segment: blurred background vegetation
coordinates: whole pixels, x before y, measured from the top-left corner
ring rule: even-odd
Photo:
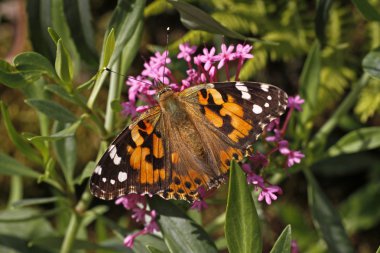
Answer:
[[[316,102],[316,106],[307,109],[312,120],[312,127],[304,129],[313,133],[318,131],[351,90],[352,85],[363,75],[362,59],[372,50],[380,46],[380,19],[368,20],[355,5],[356,1],[322,1],[280,0],[269,1],[251,0],[206,0],[208,1],[188,1],[208,13],[216,20],[226,27],[245,36],[278,43],[276,45],[258,42],[254,44],[254,58],[248,61],[240,75],[240,80],[252,80],[270,83],[280,86],[291,95],[300,94],[305,97],[300,86],[304,80],[305,66],[318,39],[319,68],[309,81],[318,83],[319,89],[310,91]],[[57,1],[41,0],[1,0],[0,5],[0,57],[11,64],[16,55],[28,51],[35,51],[44,56],[54,65],[56,52],[56,45],[49,35],[47,27],[51,27],[60,35],[73,61],[74,83],[78,85],[84,83],[97,73],[104,39],[110,29],[108,25],[117,5],[117,1],[93,0],[89,1],[61,0]],[[341,155],[313,163],[311,168],[321,187],[340,215],[349,237],[356,252],[375,252],[380,242],[380,152],[377,148],[347,155]],[[47,213],[64,204],[51,201],[26,209],[13,205],[22,199],[44,198],[61,196],[53,188],[34,179],[12,177],[0,175],[0,209],[4,210],[0,215],[0,234],[11,236],[0,238],[0,248],[16,238],[29,241],[35,236],[53,233],[60,236],[65,234],[70,215],[69,212]],[[284,195],[271,206],[256,205],[263,222],[264,252],[268,251],[279,234],[287,224],[291,224],[293,236],[302,252],[329,252],[314,226],[308,204],[307,190],[308,184],[303,174],[290,171],[288,177],[282,180]],[[166,44],[166,27],[170,26],[169,49],[171,56],[178,52],[178,44],[185,42],[202,46],[218,46],[225,41],[233,43],[237,40],[198,30],[189,30],[181,23],[179,12],[165,0],[148,1],[144,10],[142,36],[130,68],[120,68],[120,73],[133,75],[140,72],[144,62],[154,50],[162,50]],[[350,110],[340,118],[327,140],[327,147],[352,130],[380,125],[380,79],[370,78]],[[7,106],[10,118],[17,132],[40,133],[39,119],[35,110],[27,104],[20,91],[0,84],[0,100]],[[106,240],[110,233],[104,224],[118,224],[126,229],[131,222],[122,207],[94,199],[90,208],[98,207],[106,220],[89,218],[87,231],[78,231],[78,238],[96,242]],[[74,164],[74,175],[79,177],[88,163],[95,160],[103,136],[87,127],[78,127],[76,134],[81,141],[76,142],[76,156]],[[223,234],[223,228],[214,218],[224,212],[225,202],[215,203],[201,214],[191,213],[205,224],[214,224],[207,227],[222,253],[226,251],[225,241],[219,240]],[[10,138],[2,116],[0,127],[1,139],[0,143],[1,151],[28,167],[38,171],[44,171],[20,151]],[[105,108],[109,89],[102,89],[96,101],[97,108]],[[76,114],[81,110],[59,97],[53,98]],[[114,133],[126,125],[126,119],[117,113]],[[82,192],[87,186],[86,180],[74,186],[77,192]],[[223,187],[216,194],[218,199],[225,199],[227,187]],[[380,0],[370,0],[375,12],[380,10]],[[123,86],[121,101],[127,100],[127,90]],[[20,222],[5,222],[16,217],[20,217]],[[293,139],[302,147],[301,141],[294,134]],[[44,243],[40,241],[37,248],[44,252],[50,251],[38,247]],[[84,90],[84,96],[90,96],[90,90]],[[47,219],[33,219],[42,215]],[[54,156],[61,157],[55,150]],[[27,252],[20,248],[17,252]]]

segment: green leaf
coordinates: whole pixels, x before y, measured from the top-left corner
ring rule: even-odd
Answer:
[[[325,30],[329,17],[329,12],[331,8],[332,2],[332,0],[321,0],[317,1],[317,9],[315,21],[315,31],[318,39],[321,45],[325,45]]]
[[[272,249],[270,252],[271,253],[286,253],[286,252],[290,253],[291,251],[291,227],[289,224],[282,232],[280,236],[279,236]]]
[[[112,28],[107,37],[105,41],[105,43],[102,54],[100,64],[100,69],[107,67],[113,52],[115,47],[115,30]]]
[[[68,137],[56,141],[52,144],[54,149],[57,160],[61,167],[67,183],[73,188],[74,173],[75,167],[77,160],[77,149],[76,140],[74,136],[70,136],[72,137]],[[68,128],[71,128],[72,125],[65,123],[59,122],[55,122],[53,127],[53,131],[58,134]],[[74,129],[75,131],[75,126]]]
[[[380,253],[380,245],[376,251],[376,253]]]
[[[371,76],[375,78],[380,79],[380,48],[376,48],[367,54],[364,58],[362,62],[362,66],[365,72],[366,72]]]
[[[380,197],[380,185],[375,179],[374,182],[368,184],[361,188],[357,191],[350,195],[343,203],[340,208],[341,213],[344,219],[344,223],[348,231],[354,232],[360,230],[369,230],[374,228],[379,225],[380,219],[380,205],[379,201]]]
[[[164,200],[158,197],[153,197],[150,202],[151,207],[158,212],[159,216],[158,222],[165,241],[171,253],[172,252],[185,252],[189,253],[208,252],[208,253],[217,252],[216,246],[206,232],[197,224],[192,220],[179,208],[172,203]]]
[[[230,171],[228,195],[226,213],[225,234],[227,239],[228,247],[230,253],[256,253],[262,252],[262,241],[259,220],[257,212],[252,198],[251,191],[246,182],[246,177],[242,169],[233,160]]]
[[[51,41],[47,28],[52,26],[52,17],[51,13],[53,2],[45,0],[31,0],[27,1],[27,5],[29,32],[29,37],[33,46],[33,50],[43,55],[48,58],[50,62],[54,62],[55,54],[55,44]]]
[[[24,137],[17,132],[12,123],[7,109],[5,105],[4,105],[2,101],[0,101],[0,106],[4,124],[7,131],[9,137],[18,150],[31,160],[37,163],[42,164],[42,162],[41,158],[37,153],[35,149],[30,145]]]
[[[354,252],[350,241],[340,219],[339,215],[336,210],[324,194],[315,180],[313,175],[308,171],[304,170],[304,172],[308,182],[308,200],[312,215],[315,226],[318,229],[327,245],[329,252],[345,253],[349,253]]]
[[[27,199],[23,199],[19,201],[13,203],[13,207],[17,208],[34,205],[38,205],[50,203],[53,203],[59,200],[61,198],[55,197],[47,197],[45,198],[39,198]]]
[[[49,136],[34,136],[30,138],[28,138],[28,140],[34,143],[34,142],[47,141],[54,141],[61,140],[65,138],[72,137],[74,136],[77,129],[80,125],[82,122],[82,120],[81,119],[76,122],[72,124],[68,124],[68,126],[62,130],[53,134]]]
[[[87,63],[92,66],[96,66],[98,63],[98,57],[94,45],[95,45],[94,40],[95,41],[93,28],[91,22],[92,22],[91,11],[90,7],[89,0],[83,0],[79,1],[75,0],[64,0],[64,11],[71,35],[75,43],[77,49],[82,59]]]
[[[218,22],[212,17],[208,14],[202,10],[184,1],[172,0],[168,0],[180,14],[181,18],[181,22],[190,30],[199,30],[206,31],[211,33],[223,35],[233,38],[242,40],[255,41],[261,41],[254,38],[247,37],[237,32],[231,30],[222,25]]]
[[[371,21],[380,21],[380,15],[376,8],[371,5],[367,0],[352,0],[352,1],[357,8],[365,18]]]
[[[321,63],[321,59],[320,46],[319,42],[316,39],[310,49],[301,74],[300,81],[301,86],[300,90],[301,96],[305,99],[306,103],[311,110],[317,106],[317,97],[320,80]]]
[[[55,68],[58,75],[63,82],[67,84],[71,84],[73,76],[73,68],[71,58],[67,50],[63,44],[62,39],[59,39],[57,43],[57,48],[55,64]]]
[[[52,40],[53,40],[55,44],[57,44],[60,38],[60,37],[56,31],[51,27],[48,27],[48,32]]]
[[[34,171],[30,168],[23,165],[16,160],[9,156],[3,153],[0,153],[0,174],[7,175],[17,175],[34,178],[38,178],[42,175],[39,173]]]
[[[115,48],[108,65],[112,66],[119,57],[123,49],[127,43],[131,38],[137,27],[139,23],[139,21],[143,19],[143,12],[145,5],[146,0],[139,0],[131,1],[121,0],[118,4],[111,19],[110,23],[107,30],[107,36],[113,28],[115,29],[116,39],[115,44]],[[108,39],[108,36],[105,38]],[[106,43],[103,44],[106,46]]]
[[[35,52],[26,52],[20,54],[15,57],[13,61],[16,68],[20,71],[21,71],[24,76],[28,73],[33,76],[37,79],[41,77],[44,74],[50,77],[50,78],[58,80],[58,77],[56,73],[54,68],[49,60],[45,57]]]
[[[75,99],[74,99],[73,95],[72,95],[64,88],[60,85],[52,84],[48,85],[47,84],[44,88],[49,91],[66,100],[67,101],[74,103],[76,103]]]
[[[81,174],[78,178],[76,178],[74,182],[79,185],[83,183],[83,181],[91,176],[94,171],[96,164],[94,161],[89,161],[86,165]]]
[[[368,128],[363,128],[356,130],[350,132],[344,136],[335,144],[328,149],[327,154],[330,156],[335,156],[345,154],[349,154],[369,150],[374,149],[380,147],[380,127],[366,127]]]
[[[74,114],[70,111],[65,108],[61,105],[55,102],[49,100],[41,99],[27,99],[25,102],[40,112],[44,114],[48,117],[55,120],[66,123],[72,123],[76,121],[77,120]]]
[[[146,247],[149,251],[151,253],[163,253],[165,252],[161,251],[150,245],[147,245]]]
[[[22,89],[26,87],[29,83],[28,82],[20,72],[14,67],[6,62],[2,60],[0,60],[0,83],[6,85],[7,87],[15,89],[16,88]]]

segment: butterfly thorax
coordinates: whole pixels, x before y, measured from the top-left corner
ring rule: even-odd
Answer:
[[[159,96],[159,104],[161,108],[163,120],[164,120],[166,125],[171,129],[175,128],[179,130],[175,132],[180,133],[180,139],[174,137],[173,140],[177,140],[187,144],[185,145],[195,154],[200,158],[205,156],[204,150],[201,144],[201,137],[198,132],[186,108],[185,102],[178,96],[179,93],[171,90],[167,90]],[[167,125],[170,124],[170,126]]]

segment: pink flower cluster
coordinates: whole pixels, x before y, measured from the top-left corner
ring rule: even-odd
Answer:
[[[126,247],[133,248],[135,238],[142,235],[159,231],[159,228],[156,222],[157,212],[154,210],[149,211],[147,208],[146,198],[138,194],[129,194],[116,200],[115,204],[122,204],[125,209],[132,211],[132,217],[135,221],[144,225],[143,229],[133,234],[127,236],[124,240],[124,244]]]
[[[226,79],[230,81],[230,71],[229,62],[236,61],[236,68],[235,79],[238,80],[240,71],[245,59],[249,59],[254,56],[250,53],[252,46],[239,44],[236,46],[222,44],[220,53],[216,54],[215,46],[210,49],[204,48],[201,54],[195,55],[197,48],[196,46],[191,46],[187,43],[179,44],[179,52],[177,55],[177,59],[185,61],[187,65],[186,76],[182,76],[179,82],[168,66],[172,61],[167,50],[162,53],[156,52],[154,56],[150,57],[149,61],[144,63],[144,69],[141,74],[135,77],[130,76],[126,83],[129,88],[128,93],[129,98],[127,102],[122,103],[124,114],[134,117],[136,113],[144,111],[151,106],[157,104],[154,98],[157,83],[163,83],[170,86],[173,90],[178,91],[185,89],[193,85],[209,82],[214,82],[218,80],[218,70],[224,67]],[[136,105],[139,100],[145,104],[141,106]]]
[[[266,167],[269,163],[269,157],[277,151],[286,158],[286,167],[288,168],[301,162],[301,159],[305,156],[299,151],[289,149],[289,143],[284,137],[289,122],[294,110],[302,110],[301,106],[305,101],[298,96],[288,98],[288,111],[284,122],[282,126],[280,126],[280,120],[278,119],[272,121],[266,128],[266,134],[273,131],[273,135],[265,137],[265,141],[275,143],[275,147],[272,149],[265,155],[257,151],[250,159],[250,163],[243,164],[242,168],[246,172],[247,178],[247,183],[255,185],[255,190],[257,191],[261,190],[258,197],[259,202],[265,199],[265,202],[269,205],[275,200],[277,199],[277,195],[282,194],[282,190],[279,186],[271,185],[265,181],[262,177],[256,174],[255,171]]]

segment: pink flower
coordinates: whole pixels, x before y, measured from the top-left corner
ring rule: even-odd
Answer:
[[[291,253],[299,253],[300,251],[296,240],[292,240],[291,243]]]
[[[235,59],[235,53],[233,53],[234,47],[235,46],[231,45],[227,48],[227,46],[223,43],[221,46],[221,53],[220,53],[216,56],[214,58],[215,61],[219,61],[217,68],[220,69],[227,63],[225,62],[231,61]]]
[[[273,136],[269,136],[265,138],[266,141],[271,142],[277,142],[281,140],[282,140],[281,131],[278,129],[274,129],[274,134]]]
[[[259,201],[261,201],[265,199],[265,201],[269,206],[272,202],[272,200],[276,200],[277,198],[276,194],[282,194],[282,190],[280,187],[276,186],[267,186],[269,187],[262,188],[262,190],[259,195],[258,200]]]
[[[206,191],[204,187],[200,187],[198,190],[199,198],[198,200],[194,201],[191,207],[191,209],[195,209],[199,211],[200,211],[207,208],[208,206],[208,205],[204,200],[205,194],[206,196]]]
[[[139,195],[139,194],[132,193],[127,195],[126,195],[119,198],[114,203],[118,205],[121,204],[123,205],[125,209],[130,210],[134,209],[134,208],[138,207],[138,204],[142,204],[145,205],[146,201],[144,196]]]
[[[179,59],[183,58],[186,62],[191,62],[191,54],[192,56],[195,52],[197,48],[196,46],[189,46],[189,43],[184,43],[179,45],[180,52],[177,56],[178,60]]]
[[[301,111],[302,110],[301,105],[305,102],[304,99],[303,99],[298,95],[297,95],[293,97],[290,96],[288,99],[288,106],[289,108],[293,108],[299,111]]]
[[[136,108],[133,102],[128,101],[126,102],[121,103],[123,109],[122,110],[122,114],[126,116],[128,115],[132,115],[130,116],[135,117],[136,115]]]
[[[205,64],[204,67],[204,69],[208,72],[211,67],[214,61],[215,57],[215,49],[213,46],[210,50],[210,51],[206,48],[203,49],[203,55],[200,55],[199,58],[200,61]]]
[[[252,46],[250,45],[245,45],[239,44],[236,46],[236,50],[234,55],[235,59],[248,59],[253,58],[253,55],[249,52],[252,50]]]
[[[287,156],[287,166],[290,167],[297,163],[300,163],[302,158],[304,158],[304,154],[303,154],[299,151],[294,151],[289,149],[288,147],[289,143],[285,140],[283,140],[279,142],[279,149],[280,153],[286,156]]]

